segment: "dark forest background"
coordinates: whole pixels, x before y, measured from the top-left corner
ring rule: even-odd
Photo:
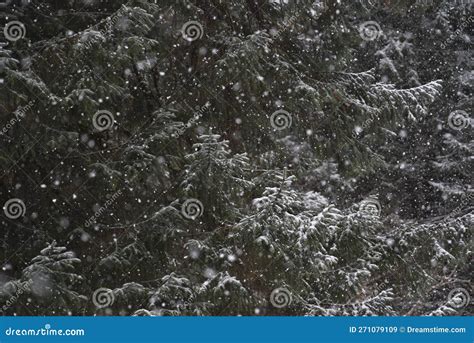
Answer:
[[[340,1],[200,0],[180,1],[110,0],[2,1],[0,7],[0,202],[4,209],[0,214],[0,313],[7,315],[472,315],[473,211],[473,100],[472,5],[454,1]]]

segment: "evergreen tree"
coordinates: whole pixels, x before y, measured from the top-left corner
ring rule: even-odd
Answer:
[[[253,0],[211,1],[167,1],[124,0],[118,1],[33,2],[2,7],[3,36],[0,43],[0,199],[4,208],[0,223],[0,252],[4,261],[0,277],[0,300],[6,304],[4,314],[31,315],[61,314],[86,315],[453,315],[473,313],[468,300],[473,228],[471,167],[473,142],[469,116],[472,94],[467,6],[451,8],[445,0],[426,7],[399,0],[395,6],[304,0],[293,2]]]

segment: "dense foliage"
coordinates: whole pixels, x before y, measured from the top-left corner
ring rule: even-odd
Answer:
[[[472,14],[470,6],[446,1],[327,1],[209,0],[11,1],[0,3],[3,32],[0,41],[0,202],[4,206],[0,218],[0,311],[5,315],[472,315],[471,291],[474,217],[472,105]]]

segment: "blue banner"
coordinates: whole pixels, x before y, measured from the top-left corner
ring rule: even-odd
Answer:
[[[473,317],[0,317],[0,343],[21,342],[85,342],[89,343],[120,342],[201,343],[223,343],[227,342],[238,343],[273,343],[286,342],[291,343],[378,342],[404,342],[431,342],[458,342],[473,343]]]

